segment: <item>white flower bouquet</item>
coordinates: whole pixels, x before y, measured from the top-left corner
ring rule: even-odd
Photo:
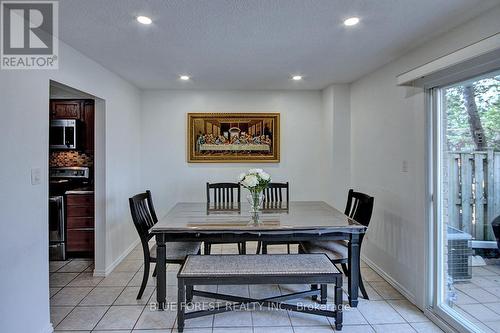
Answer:
[[[242,186],[250,191],[250,194],[247,198],[251,206],[252,221],[255,223],[259,223],[259,210],[264,198],[262,193],[265,188],[267,188],[271,180],[270,175],[261,169],[250,169],[245,173],[241,173],[238,178],[239,182]]]
[[[269,174],[263,171],[263,169],[251,169],[244,173],[239,174],[239,182],[244,188],[248,189],[251,193],[254,192],[260,193],[266,188],[271,180],[271,178]]]

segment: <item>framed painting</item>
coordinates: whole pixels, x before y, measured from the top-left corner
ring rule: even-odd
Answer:
[[[216,162],[231,163],[266,162],[275,163],[280,161],[280,113],[188,113],[188,136],[187,140],[188,156],[188,162],[193,163]]]

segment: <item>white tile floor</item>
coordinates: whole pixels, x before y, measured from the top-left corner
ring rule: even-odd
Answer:
[[[500,332],[500,259],[488,260],[487,266],[476,267],[472,267],[472,279],[466,281],[454,283],[457,298],[453,308],[462,315],[481,328],[484,333],[496,333]]]
[[[90,261],[77,259],[67,262],[50,262],[51,319],[56,332],[106,332],[110,333],[129,332],[176,332],[176,312],[167,310],[162,312],[151,310],[149,304],[155,301],[155,278],[150,278],[142,300],[135,300],[142,278],[142,250],[138,246],[107,278],[93,277],[91,272],[93,267]],[[343,333],[390,332],[442,332],[414,306],[370,268],[363,264],[362,270],[370,301],[361,299],[358,308],[345,310]],[[185,333],[313,333],[334,332],[334,322],[329,318],[278,310],[272,311],[244,311],[220,314],[186,321]],[[212,291],[218,290],[237,295],[266,296],[298,290],[305,287],[298,285],[262,286],[255,285],[246,286],[215,286]],[[178,265],[168,265],[167,270],[167,302],[176,300],[176,273]],[[231,245],[213,246],[212,253],[236,253],[236,247]],[[270,248],[270,252],[284,252],[284,247],[275,246]],[[256,244],[247,244],[248,252],[255,251]],[[333,300],[329,293],[329,303]],[[347,301],[347,293],[343,300]],[[302,302],[312,302],[308,299]]]

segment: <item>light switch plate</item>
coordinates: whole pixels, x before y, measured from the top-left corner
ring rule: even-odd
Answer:
[[[407,160],[403,160],[402,162],[402,166],[401,170],[403,173],[407,173],[408,171],[408,162]]]
[[[37,167],[33,167],[31,170],[31,184],[33,185],[37,185],[41,184],[41,168]]]

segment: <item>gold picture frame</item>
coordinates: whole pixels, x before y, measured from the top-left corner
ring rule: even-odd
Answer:
[[[187,158],[189,163],[278,163],[280,159],[280,113],[187,113]]]

